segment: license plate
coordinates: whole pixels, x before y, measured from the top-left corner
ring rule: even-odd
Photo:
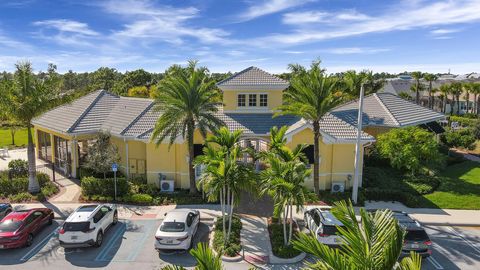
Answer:
[[[411,244],[411,248],[414,249],[420,248],[419,247],[419,245],[417,244]]]
[[[71,236],[71,239],[74,240],[78,239],[78,236]]]
[[[166,243],[168,244],[172,244],[173,242],[173,240],[167,240]]]

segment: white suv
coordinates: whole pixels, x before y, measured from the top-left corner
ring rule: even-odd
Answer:
[[[85,205],[78,208],[68,217],[59,231],[59,237],[60,245],[64,247],[84,247],[93,246],[98,247],[102,245],[104,237],[104,234],[111,225],[115,225],[118,221],[118,213],[116,207],[113,205],[101,204],[103,205]]]

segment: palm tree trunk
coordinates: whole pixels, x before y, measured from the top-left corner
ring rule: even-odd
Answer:
[[[478,114],[478,104],[479,106],[477,98],[477,94],[475,92],[474,97],[474,113],[477,114]]]
[[[419,104],[420,99],[419,86],[419,80],[417,80],[416,85],[416,104]]]
[[[292,239],[293,231],[293,206],[294,205],[290,204],[290,228],[288,241],[288,245],[290,245]]]
[[[314,190],[315,194],[319,195],[319,172],[320,166],[319,161],[320,157],[319,148],[320,130],[319,125],[319,121],[315,121],[313,122],[314,134],[314,170],[313,174],[314,178]]]
[[[227,239],[229,240],[231,233],[231,228],[233,216],[233,208],[234,194],[235,193],[231,192],[231,197],[230,208],[229,221],[228,228]]]
[[[430,80],[429,85],[429,95],[428,102],[428,106],[431,110],[433,108],[432,95],[432,83]]]
[[[460,99],[459,101],[460,96],[456,96],[457,102],[457,115],[460,115]]]
[[[285,210],[283,212],[283,231],[284,241],[284,245],[285,247],[288,243],[287,234],[287,221],[288,211],[288,207],[285,207]]]
[[[194,135],[194,123],[192,120],[188,125],[188,132],[187,136],[188,142],[188,153],[189,151],[188,160],[189,171],[190,189],[190,194],[194,195],[198,192],[196,187],[195,174],[193,162],[194,160],[194,143],[193,139]]]
[[[27,154],[28,158],[29,176],[29,182],[28,191],[31,193],[37,193],[40,191],[40,187],[38,181],[36,177],[36,161],[35,152],[32,133],[32,128],[31,124],[28,124],[27,128],[28,136],[28,141]]]

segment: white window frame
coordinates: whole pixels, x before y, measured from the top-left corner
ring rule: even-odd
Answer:
[[[268,94],[264,93],[260,93],[259,95],[258,93],[259,99],[259,107],[268,107]],[[262,105],[262,96],[266,97],[265,98],[265,105]]]
[[[248,94],[248,107],[258,107],[258,97],[257,99],[258,94],[256,93],[250,93],[252,94]],[[255,97],[254,101],[255,105],[250,105],[251,101],[250,99],[251,97]]]
[[[242,93],[238,93],[240,94],[237,94],[237,107],[247,107],[247,95]],[[240,105],[240,96],[243,96],[243,105]]]

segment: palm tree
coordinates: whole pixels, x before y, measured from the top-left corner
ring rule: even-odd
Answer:
[[[290,81],[290,88],[284,92],[284,104],[278,107],[279,111],[276,115],[283,115],[287,114],[294,115],[301,117],[312,124],[314,136],[314,185],[315,193],[319,193],[319,172],[320,168],[319,164],[320,156],[319,146],[320,134],[320,122],[323,116],[331,110],[343,102],[344,98],[342,92],[338,90],[342,87],[341,86],[338,79],[334,77],[326,75],[320,65],[320,61],[314,61],[311,65],[309,70],[302,66],[295,64],[290,64],[289,68],[292,72],[292,77]]]
[[[268,165],[267,169],[261,172],[260,176],[262,189],[261,194],[268,194],[273,198],[274,204],[274,216],[281,217],[283,214],[282,224],[283,224],[284,246],[290,245],[293,233],[293,208],[295,205],[297,213],[303,207],[309,190],[304,185],[305,179],[310,176],[311,171],[303,161],[305,158],[303,154],[304,145],[298,145],[293,151],[286,146],[286,140],[284,137],[287,127],[283,126],[280,130],[275,127],[271,129],[271,142],[268,152],[261,153],[262,159],[266,161]],[[289,229],[287,233],[287,223],[289,223]]]
[[[215,255],[211,249],[207,245],[203,243],[199,243],[195,249],[190,250],[190,254],[194,257],[197,263],[194,270],[222,270],[224,269],[221,258],[221,254]],[[186,270],[181,266],[172,265],[161,268],[163,270]]]
[[[238,201],[240,190],[247,190],[254,186],[252,183],[254,177],[252,177],[252,169],[250,165],[239,161],[244,154],[246,150],[242,149],[238,143],[242,134],[241,130],[231,132],[225,127],[221,127],[219,130],[215,131],[214,135],[207,138],[207,144],[204,148],[204,154],[198,157],[195,161],[196,166],[202,165],[206,166],[204,171],[200,177],[198,184],[206,192],[210,201],[215,201],[220,198],[222,213],[224,240],[225,245],[229,243],[234,206]],[[225,224],[228,217],[228,230],[227,232]]]
[[[440,90],[441,94],[444,98],[444,101],[442,98],[442,112],[445,113],[446,113],[446,106],[449,102],[448,101],[448,95],[450,94],[451,90],[450,84],[443,84],[440,86]],[[451,106],[451,112],[453,112],[453,106]]]
[[[469,108],[470,109],[469,103],[470,93],[472,93],[474,92],[475,84],[474,82],[470,82],[468,83],[464,83],[463,85],[463,89],[465,93],[466,111],[466,113],[468,113],[470,112]],[[473,107],[472,110],[473,112]]]
[[[361,220],[360,225],[357,221],[354,209],[351,203],[338,202],[332,210],[333,213],[338,220],[344,224],[344,227],[337,227],[340,236],[342,234],[345,244],[338,248],[332,248],[319,242],[315,235],[300,234],[298,240],[294,240],[293,245],[297,249],[310,254],[317,258],[316,262],[308,264],[306,269],[323,270],[363,269],[378,270],[421,270],[421,257],[417,254],[411,253],[411,257],[406,257],[399,264],[398,259],[401,254],[405,232],[399,225],[397,221],[393,218],[390,210],[377,211],[374,213],[368,213],[361,207],[360,212]]]
[[[428,73],[424,75],[424,79],[429,83],[428,94],[429,92],[428,107],[431,109],[433,109],[433,98],[432,94],[433,92],[432,83],[438,79],[438,77],[434,74]]]
[[[415,80],[415,87],[416,99],[415,97],[416,104],[419,104],[420,100],[420,80],[421,80],[423,76],[422,72],[418,71],[415,71],[411,73],[412,78]]]
[[[463,88],[463,84],[460,82],[453,82],[450,84],[451,90],[450,88],[450,92],[454,98],[454,100],[453,98],[454,103],[456,98],[457,106],[457,115],[461,114],[460,113],[460,96],[462,93]],[[452,112],[453,114],[453,109]]]
[[[351,71],[346,71],[343,75],[342,82],[345,87],[345,92],[348,93],[348,99],[357,99],[359,96],[360,90],[362,83],[364,86],[364,94],[367,95],[372,94],[378,92],[382,88],[385,81],[383,80],[375,80],[372,71],[365,70],[358,73],[354,70],[349,70]]]
[[[402,92],[398,94],[398,96],[405,100],[412,101],[412,99],[411,95],[406,92]]]
[[[188,141],[188,161],[190,185],[190,194],[195,194],[197,193],[193,163],[194,157],[194,132],[196,128],[204,138],[209,130],[212,131],[224,124],[215,114],[218,110],[217,106],[220,100],[220,94],[215,87],[215,82],[211,79],[207,68],[203,67],[197,67],[197,61],[189,61],[188,67],[184,68],[177,66],[173,66],[167,71],[164,79],[160,81],[155,100],[155,109],[162,112],[162,114],[157,121],[152,134],[151,141],[156,143],[157,146],[168,138],[170,146],[174,144],[176,138],[180,136]]]
[[[480,103],[478,99],[477,98],[480,93],[480,83],[476,82],[474,84],[473,82],[473,87],[472,92],[474,96],[474,108],[473,112],[476,114],[478,114],[479,113],[479,109]]]
[[[61,95],[60,90],[58,77],[54,76],[50,71],[42,81],[34,76],[31,63],[27,62],[20,62],[15,65],[16,69],[12,83],[3,83],[0,89],[0,109],[4,111],[10,118],[27,127],[27,138],[28,140],[27,151],[29,171],[29,180],[28,191],[32,193],[40,192],[40,187],[36,175],[36,162],[31,120],[36,117],[67,100],[70,98],[66,95]]]

